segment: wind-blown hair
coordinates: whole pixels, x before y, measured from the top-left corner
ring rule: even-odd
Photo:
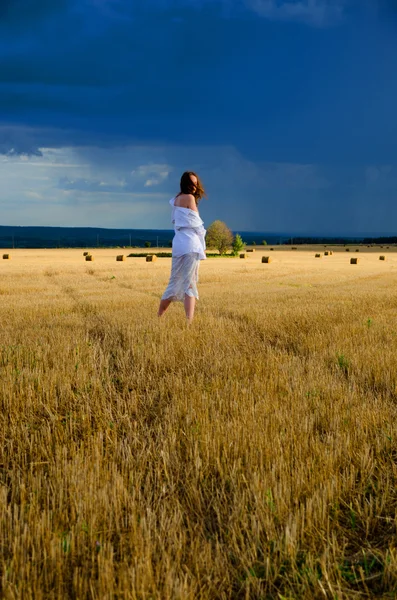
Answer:
[[[201,198],[207,195],[200,179],[196,173],[191,171],[185,171],[181,177],[180,184],[180,193],[176,195],[178,196],[181,194],[192,194],[195,198],[196,204],[198,204]],[[191,174],[197,178],[197,183],[195,191],[194,189],[194,184],[190,178]]]

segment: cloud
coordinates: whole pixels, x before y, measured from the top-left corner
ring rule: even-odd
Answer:
[[[167,179],[172,169],[169,165],[163,164],[150,164],[148,165],[141,165],[134,169],[131,173],[133,180],[139,182],[143,180],[144,182],[144,187],[149,187],[158,186]]]
[[[0,7],[0,17],[10,26],[23,28],[34,22],[44,23],[51,19],[60,17],[74,23],[74,30],[94,33],[98,28],[104,31],[115,24],[134,25],[140,18],[166,16],[168,23],[180,24],[194,15],[205,14],[209,17],[232,19],[251,12],[268,19],[281,20],[297,20],[312,25],[320,26],[340,19],[344,12],[345,5],[356,0],[136,0],[132,3],[125,0],[59,0],[55,3],[51,0],[2,0]],[[390,6],[394,0],[374,0],[378,6]]]
[[[347,0],[291,0],[287,1],[283,0],[246,0],[248,7],[260,16],[273,20],[290,21],[299,21],[316,26],[323,26],[340,21],[344,15],[347,4]]]
[[[0,155],[6,155],[11,157],[16,156],[42,156],[42,152],[37,146],[29,129],[9,126],[0,127]]]
[[[70,4],[70,0],[58,0],[55,2],[52,0],[1,0],[0,7],[0,17],[1,21],[15,24],[16,23],[39,20],[49,14],[56,13],[65,8]]]
[[[171,22],[183,21],[183,11],[191,10],[202,12],[210,8],[219,16],[229,18],[240,16],[246,11],[271,20],[300,21],[310,25],[321,26],[340,21],[344,15],[346,7],[356,0],[152,0],[136,1],[131,5],[121,0],[86,0],[91,6],[107,17],[119,19],[124,17],[133,20],[136,16],[155,11],[159,13],[169,13]],[[382,4],[390,4],[394,0],[375,0]]]
[[[224,220],[234,231],[261,231],[322,234],[388,233],[390,224],[397,215],[395,192],[397,180],[397,166],[392,163],[369,163],[363,166],[330,166],[306,162],[251,161],[232,145],[133,145],[96,147],[86,146],[62,148],[40,147],[43,157],[9,156],[0,158],[0,184],[2,191],[2,225],[46,225],[155,228],[170,229],[170,211],[168,201],[179,189],[179,178],[183,171],[192,169],[200,175],[208,194],[208,200],[201,201],[200,212],[207,226],[216,219]],[[375,219],[373,206],[377,207]]]

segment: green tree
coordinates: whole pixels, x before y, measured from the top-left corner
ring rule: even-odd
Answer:
[[[226,253],[227,249],[232,245],[233,241],[233,235],[231,231],[223,221],[217,220],[212,223],[208,228],[206,236],[206,243],[207,247],[212,248],[216,248],[221,255]]]
[[[233,255],[236,255],[244,249],[246,244],[243,241],[240,235],[236,234],[233,241],[232,250]]]
[[[150,248],[151,247],[151,243],[150,241],[146,241],[145,240],[144,245],[146,248]]]
[[[266,240],[262,240],[262,244],[263,246],[267,246],[267,241]]]

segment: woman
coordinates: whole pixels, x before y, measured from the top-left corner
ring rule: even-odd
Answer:
[[[188,324],[192,323],[195,307],[195,302],[199,297],[197,288],[199,261],[206,259],[205,250],[205,237],[206,231],[203,226],[204,224],[199,215],[197,207],[200,199],[206,194],[201,182],[194,172],[188,171],[183,173],[180,182],[180,193],[169,201],[172,207],[172,221],[175,233],[172,244],[172,265],[169,283],[161,299],[158,314],[160,318],[173,301],[183,301]]]

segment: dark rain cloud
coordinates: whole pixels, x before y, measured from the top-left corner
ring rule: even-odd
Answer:
[[[20,155],[35,156],[42,156],[42,153],[36,145],[33,132],[19,127],[0,127],[0,155],[16,156]]]
[[[14,26],[23,27],[30,23],[32,24],[53,14],[58,14],[68,6],[70,0],[56,0],[56,3],[52,0],[2,0],[0,4],[0,23],[5,23],[9,26]]]
[[[29,141],[21,142],[18,128],[2,143],[3,152],[16,148],[36,149],[50,143],[56,147],[68,144],[76,146],[129,143],[230,144],[252,160],[303,162],[347,162],[367,163],[397,160],[395,141],[397,118],[393,103],[397,93],[396,71],[397,49],[395,37],[377,21],[354,22],[359,3],[353,1],[339,2],[346,20],[344,26],[322,30],[304,25],[294,25],[261,17],[249,1],[142,0],[132,3],[122,0],[63,0],[57,3],[46,0],[7,0],[2,6],[0,22],[0,124],[31,129]],[[314,3],[274,1],[275,8],[294,4],[306,7],[333,4],[327,1]],[[377,0],[379,15],[394,10],[393,0]]]

